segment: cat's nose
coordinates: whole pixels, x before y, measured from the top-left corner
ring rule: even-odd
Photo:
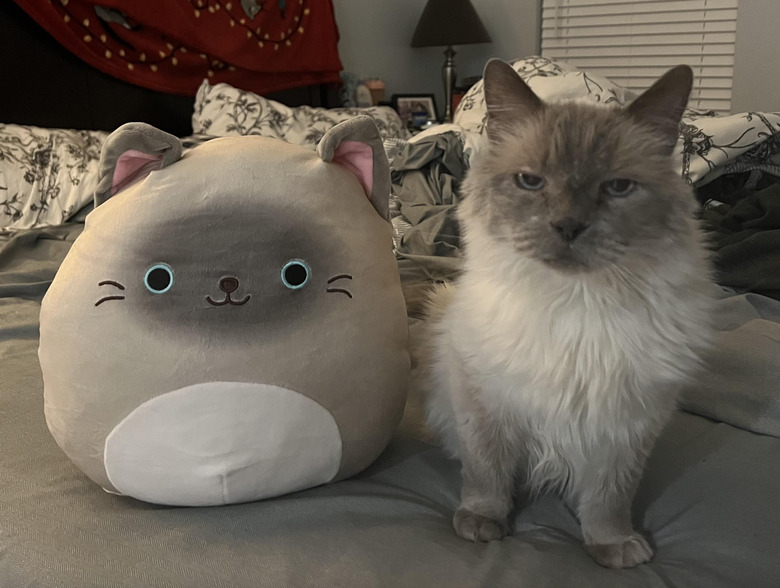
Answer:
[[[220,279],[220,289],[225,293],[229,294],[235,291],[239,287],[239,282],[237,278],[229,277]]]
[[[589,225],[571,217],[565,217],[557,222],[551,222],[552,226],[565,241],[570,242],[574,241]]]

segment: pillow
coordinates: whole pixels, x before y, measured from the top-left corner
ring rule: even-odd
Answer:
[[[184,153],[179,139],[148,125],[132,122],[116,130],[105,142],[92,212],[48,290],[41,306],[39,359],[43,376],[45,421],[58,444],[84,473],[108,491],[159,504],[198,506],[244,502],[276,496],[348,477],[366,468],[386,447],[403,413],[409,376],[407,316],[391,240],[388,204],[391,175],[373,120],[363,115],[337,125],[326,133],[316,150],[261,136],[215,138]]]
[[[723,174],[757,170],[777,175],[780,164],[780,113],[750,112],[721,116],[713,112],[688,108],[683,115],[677,149],[680,173],[688,182],[697,186],[705,185]],[[581,99],[604,103],[626,104],[636,97],[634,93],[613,83],[604,77],[578,69],[570,64],[542,57],[534,56],[511,61],[513,67],[541,99],[551,101]],[[465,130],[475,133],[483,133],[487,115],[481,80],[469,90],[461,101],[454,116],[454,122]]]
[[[82,131],[59,129],[47,129],[30,126],[0,124],[0,226],[1,230],[30,228],[43,225],[62,224],[91,200],[94,192],[101,147],[108,133],[100,131]]]
[[[403,139],[408,138],[408,133],[397,113],[391,107],[349,108],[328,109],[306,106],[290,107],[250,92],[241,90],[223,82],[213,86],[205,79],[197,93],[192,121],[193,133],[223,136],[259,135],[281,139],[293,144],[313,146],[317,144],[326,131],[338,123],[362,114],[370,116],[374,121],[383,140],[392,138]]]
[[[613,83],[604,77],[580,70],[566,63],[552,60],[548,58],[534,56],[510,61],[512,66],[542,100],[553,101],[582,98],[596,102],[624,104],[632,100],[635,96],[632,92]],[[453,118],[453,122],[468,131],[482,133],[487,115],[482,80],[473,85],[460,102]]]

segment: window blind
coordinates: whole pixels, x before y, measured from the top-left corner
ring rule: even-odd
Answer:
[[[735,45],[738,0],[542,0],[541,51],[543,56],[558,59],[605,76],[617,84],[635,91],[643,91],[672,66],[685,63],[693,68],[695,77],[690,106],[725,113],[730,112]]]

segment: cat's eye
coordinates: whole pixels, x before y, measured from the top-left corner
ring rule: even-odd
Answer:
[[[541,189],[546,183],[544,178],[536,175],[525,173],[520,173],[515,175],[515,181],[520,188],[533,191]]]
[[[150,267],[147,271],[144,278],[144,284],[149,291],[155,294],[162,294],[170,290],[173,284],[174,276],[172,268],[166,264],[162,263],[158,263]]]
[[[287,288],[295,290],[304,287],[309,281],[311,274],[311,270],[308,264],[304,260],[296,259],[287,262],[283,267],[281,273],[281,278],[283,283]]]
[[[624,197],[631,193],[636,188],[636,182],[629,179],[619,178],[608,181],[603,184],[604,189],[610,196],[617,197]]]

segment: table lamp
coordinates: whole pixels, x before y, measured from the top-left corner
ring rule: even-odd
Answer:
[[[442,70],[445,95],[445,107],[444,122],[452,122],[452,96],[456,78],[456,70],[454,58],[456,53],[452,46],[459,45],[492,42],[491,38],[480,19],[470,0],[429,0],[425,6],[415,30],[411,45],[413,47],[446,46],[445,61]]]

